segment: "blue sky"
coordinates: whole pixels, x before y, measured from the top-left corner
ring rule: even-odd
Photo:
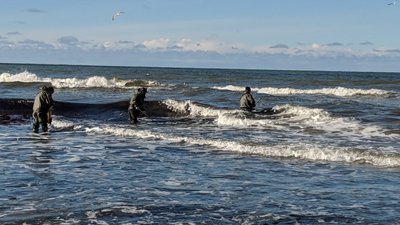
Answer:
[[[400,2],[395,5],[387,5],[393,0],[214,0],[2,0],[0,11],[2,18],[0,22],[0,63],[34,63],[67,64],[174,67],[231,68],[311,70],[374,71],[387,71],[400,72]],[[112,21],[112,15],[118,11],[125,12]]]

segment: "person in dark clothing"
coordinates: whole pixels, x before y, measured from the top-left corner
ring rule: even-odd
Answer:
[[[129,118],[131,123],[137,123],[138,121],[137,119],[140,113],[144,111],[144,107],[143,107],[145,96],[147,92],[147,89],[145,88],[140,88],[136,91],[138,92],[131,98],[128,110]]]
[[[54,102],[52,96],[54,92],[54,88],[53,87],[49,87],[43,86],[40,90],[38,94],[36,95],[33,106],[33,112],[32,116],[33,120],[33,132],[38,133],[39,129],[40,125],[42,128],[42,132],[47,132],[48,130],[48,122],[50,125],[52,121],[51,116],[51,112],[53,111],[54,107]]]
[[[251,96],[251,91],[250,87],[246,87],[245,90],[240,99],[240,108],[243,110],[250,111],[254,110],[254,108],[256,105],[255,101],[252,95]]]

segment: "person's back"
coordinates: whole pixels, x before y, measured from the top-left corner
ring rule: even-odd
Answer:
[[[40,125],[42,126],[42,130],[43,132],[47,132],[48,128],[47,127],[47,123],[51,123],[51,117],[48,113],[53,109],[54,105],[54,102],[52,98],[52,93],[54,92],[54,88],[52,87],[44,87],[46,86],[42,87],[38,94],[36,95],[33,106],[33,111],[32,115],[33,121],[33,132],[38,133],[38,132]]]
[[[42,87],[39,93],[36,95],[33,106],[33,110],[34,112],[43,113],[47,113],[54,104],[54,102],[50,93],[47,92],[45,87]]]
[[[253,110],[256,105],[255,101],[252,95],[251,96],[251,91],[250,87],[246,87],[245,90],[240,99],[240,107],[242,110],[251,111]]]

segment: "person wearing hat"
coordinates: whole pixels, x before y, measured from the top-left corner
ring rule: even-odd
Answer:
[[[140,88],[136,91],[138,92],[131,98],[128,110],[129,118],[131,123],[134,124],[138,122],[138,120],[137,119],[141,111],[143,114],[144,108],[143,106],[145,97],[147,90],[146,88]]]
[[[42,88],[41,86],[39,93],[36,95],[33,106],[33,112],[32,116],[33,120],[33,132],[38,134],[40,125],[42,128],[42,132],[47,132],[48,130],[48,122],[50,125],[52,121],[51,116],[51,112],[53,111],[54,107],[54,101],[52,97],[52,95],[54,92],[54,88],[50,86],[50,87],[43,86]]]
[[[254,110],[254,108],[256,105],[255,101],[252,95],[251,94],[251,89],[250,87],[246,87],[244,92],[240,98],[240,108],[243,110],[250,111]]]

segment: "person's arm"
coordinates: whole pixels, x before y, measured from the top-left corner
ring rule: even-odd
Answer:
[[[144,106],[143,108],[144,102],[144,96],[139,99],[138,100],[138,106],[141,111],[145,111]]]
[[[133,108],[135,103],[135,96],[132,96],[129,103],[129,108]]]
[[[52,94],[50,94],[46,92],[44,93],[43,94],[43,99],[44,103],[47,107],[50,110],[54,105],[54,101],[51,95]]]
[[[255,101],[252,95],[250,95],[250,103],[252,104],[250,104],[253,109],[256,105]]]
[[[48,110],[47,115],[48,113],[48,123],[51,124],[52,122],[52,116],[54,109],[54,101],[51,94],[49,93],[47,93],[47,103],[49,107]]]
[[[138,94],[136,94],[131,98],[130,103],[130,108],[136,109],[137,107],[138,109],[139,99]]]
[[[49,110],[48,113],[47,118],[48,116],[48,123],[51,124],[52,122],[52,110]]]

